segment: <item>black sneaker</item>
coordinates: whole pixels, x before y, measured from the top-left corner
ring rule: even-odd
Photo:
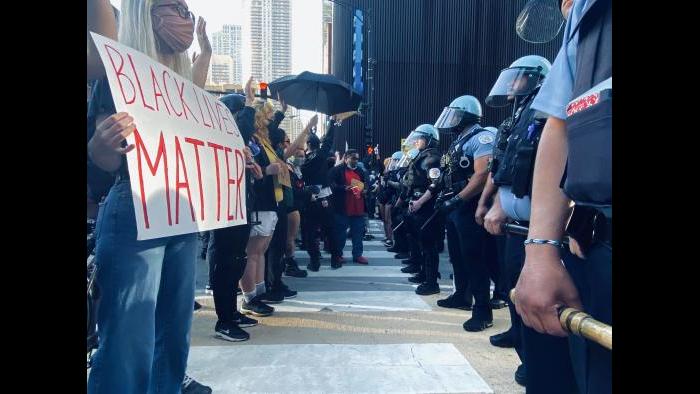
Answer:
[[[401,264],[406,265],[413,265],[420,264],[420,261],[418,260],[413,259],[409,258],[410,259],[405,259],[401,261]]]
[[[234,342],[247,341],[250,337],[250,335],[239,327],[239,325],[234,322],[217,321],[215,328],[215,336],[222,339]]]
[[[492,345],[497,347],[506,348],[514,348],[515,344],[511,330],[498,334],[490,336],[489,340]]]
[[[203,385],[196,381],[192,378],[187,375],[185,375],[182,385],[181,394],[211,394],[213,390],[209,387]]]
[[[425,280],[426,279],[424,274],[418,273],[417,274],[413,276],[408,279],[409,282],[414,283],[420,284],[424,282]]]
[[[440,293],[440,289],[438,284],[437,283],[431,284],[425,283],[423,283],[417,287],[415,291],[416,294],[421,295],[429,295],[436,294]]]
[[[240,327],[243,328],[252,327],[258,325],[258,321],[256,319],[250,318],[244,315],[237,311],[234,312],[234,317],[233,321]]]
[[[363,240],[368,241],[373,240],[375,237],[369,233],[364,235]]]
[[[288,258],[286,261],[286,267],[284,273],[287,276],[302,278],[308,277],[308,272],[305,270],[301,270],[298,265],[296,261],[292,258]]]
[[[403,267],[401,270],[402,273],[416,273],[420,272],[421,269],[419,265],[415,264],[411,264],[413,265],[408,265],[407,267]]]
[[[268,291],[261,296],[259,297],[261,302],[263,302],[269,304],[277,304],[281,303],[284,299],[284,296],[281,291],[274,290],[274,291],[270,290],[272,291]]]
[[[312,260],[312,261],[308,263],[307,268],[310,271],[314,272],[318,272],[320,267],[320,261],[316,260],[317,261]]]
[[[397,253],[394,257],[395,259],[399,259],[401,260],[410,258],[410,255],[407,253]]]
[[[524,387],[526,387],[527,382],[526,375],[526,369],[525,364],[521,364],[516,370],[516,371],[514,375],[515,382]]]
[[[485,329],[493,326],[493,322],[491,318],[491,320],[487,320],[481,317],[475,316],[465,322],[463,325],[464,330],[470,332],[479,332],[485,330]]]
[[[200,304],[196,301],[194,301],[194,311],[196,311],[202,308],[202,305]]]
[[[236,295],[242,295],[242,291],[238,286],[236,289]]]
[[[251,314],[255,316],[265,317],[270,315],[274,312],[274,308],[260,301],[260,297],[256,297],[249,303],[243,300],[241,307],[241,312],[246,315]]]
[[[453,294],[446,298],[437,301],[437,305],[444,308],[448,308],[465,310],[469,311],[472,310],[472,305],[465,300],[460,300]]]
[[[280,292],[283,296],[284,299],[291,299],[296,297],[298,293],[299,292],[290,289],[286,284],[282,283],[282,284],[280,288]]]
[[[337,269],[342,268],[342,262],[341,258],[336,257],[332,257],[331,260],[331,268],[333,269]]]
[[[384,245],[388,248],[390,248],[394,246],[394,241],[392,240],[386,240],[385,242],[384,240]]]
[[[388,247],[387,251],[393,253],[399,253],[399,251],[396,245],[394,244],[393,246],[389,247]]]

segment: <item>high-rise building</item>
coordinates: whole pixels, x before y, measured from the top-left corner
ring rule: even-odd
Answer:
[[[292,16],[290,0],[250,0],[250,6],[251,68],[252,74],[255,79],[268,82],[280,77],[291,74],[292,64],[291,50],[292,24]]]
[[[253,78],[259,81],[269,82],[292,73],[292,12],[290,0],[250,0],[251,71]],[[287,116],[280,125],[292,139],[301,132],[302,128],[297,111],[291,108],[287,112]]]
[[[240,25],[224,24],[222,30],[222,31],[215,32],[212,37],[212,46],[213,54],[218,55],[227,55],[231,57],[233,61],[233,78],[231,83],[238,84],[243,84],[242,71],[242,29]]]
[[[213,54],[211,58],[210,63],[207,84],[211,85],[228,84],[234,83],[234,62],[232,57],[228,55],[223,55]]]

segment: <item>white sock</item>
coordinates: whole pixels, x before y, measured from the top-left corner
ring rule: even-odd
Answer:
[[[264,281],[260,283],[256,284],[256,294],[261,295],[265,293],[266,293],[266,289]]]
[[[251,293],[243,292],[243,295],[246,302],[249,303],[253,300],[252,299],[256,297],[257,293],[256,289],[254,289]]]

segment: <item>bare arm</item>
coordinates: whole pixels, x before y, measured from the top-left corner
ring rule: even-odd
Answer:
[[[479,200],[477,209],[475,215],[475,221],[480,225],[484,225],[484,219],[492,203],[493,202],[498,201],[498,198],[493,198],[497,192],[498,188],[493,181],[492,173],[489,172],[486,184]]]
[[[212,54],[212,50],[206,31],[206,21],[201,17],[199,17],[196,29],[198,41],[202,53],[198,55],[194,52],[193,56],[192,75],[192,80],[195,85],[201,88],[204,88],[206,81],[210,62]]]
[[[113,9],[109,0],[87,0],[87,81],[98,79],[105,75],[105,70],[94,42],[90,34],[91,31],[116,41],[118,38],[117,24]]]
[[[306,142],[309,136],[311,129],[317,124],[318,116],[314,115],[309,122],[302,132],[290,145],[284,152],[284,158],[285,160],[292,156],[297,150],[301,149]]]

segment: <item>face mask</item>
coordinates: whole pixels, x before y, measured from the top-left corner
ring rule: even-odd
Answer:
[[[299,158],[295,157],[293,160],[293,165],[298,166],[302,166],[304,164],[305,160],[304,158]]]
[[[168,53],[181,53],[187,50],[193,42],[194,36],[194,24],[193,15],[187,9],[183,1],[165,0],[159,2],[151,8],[152,25],[155,34],[159,42],[159,46],[162,51]]]
[[[347,167],[353,170],[357,168],[357,164],[352,164],[350,163],[346,166],[349,166]]]

